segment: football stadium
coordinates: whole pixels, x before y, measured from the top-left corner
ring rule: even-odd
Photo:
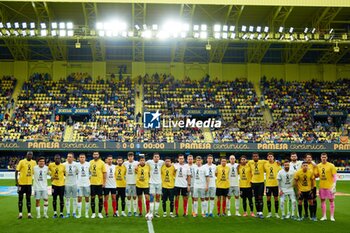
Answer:
[[[14,0],[0,0],[0,233],[62,232],[87,233],[105,232],[188,233],[238,232],[243,233],[294,233],[298,232],[321,233],[350,233],[350,0],[344,0],[139,0]]]

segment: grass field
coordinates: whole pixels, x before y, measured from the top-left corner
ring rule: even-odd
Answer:
[[[205,218],[199,217],[195,218],[189,217],[185,218],[181,217],[173,219],[169,218],[161,218],[153,220],[154,229],[156,233],[174,233],[187,232],[192,233],[197,232],[206,233],[225,232],[229,233],[233,232],[248,233],[262,233],[266,232],[271,233],[296,233],[301,232],[314,233],[350,233],[350,211],[350,196],[337,196],[336,201],[336,222],[332,222],[328,221],[324,222],[314,222],[308,221],[298,222],[290,220],[282,220],[273,218],[264,220],[248,217],[225,217]],[[17,220],[17,197],[4,196],[0,196],[0,232],[7,233],[17,232],[20,233],[34,232],[65,233],[73,232],[78,233],[94,233],[103,232],[134,233],[147,232],[147,226],[145,218],[132,217],[128,217],[96,219],[87,219],[83,218],[79,219],[27,219]],[[350,194],[350,182],[338,182],[337,187],[337,191],[343,193]],[[0,186],[11,186],[14,184],[13,180],[0,180]],[[34,198],[32,201],[32,211],[34,217],[35,215]],[[52,216],[52,207],[50,202],[49,209],[49,215]],[[318,207],[318,218],[321,214],[321,210]],[[26,210],[25,203],[24,204],[24,210]]]

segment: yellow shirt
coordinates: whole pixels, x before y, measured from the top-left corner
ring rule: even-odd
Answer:
[[[264,182],[264,173],[265,171],[264,166],[267,161],[265,160],[258,160],[258,162],[254,162],[253,160],[250,160],[248,163],[251,169],[252,177],[251,182],[254,183],[260,183]]]
[[[302,192],[306,192],[311,191],[312,187],[312,183],[315,178],[314,174],[313,173],[309,168],[306,173],[302,171],[304,170],[300,169],[295,173],[294,178],[296,180],[298,188],[298,190]]]
[[[251,186],[251,181],[252,177],[251,166],[247,164],[244,166],[240,165],[238,171],[239,177],[240,175],[239,186],[241,188],[250,188]]]
[[[32,185],[33,182],[34,166],[36,166],[36,161],[32,160],[28,161],[27,159],[22,159],[18,164],[16,167],[16,169],[19,173],[19,177],[18,182],[19,185]]]
[[[64,186],[65,182],[65,166],[61,163],[58,165],[57,166],[55,162],[51,162],[53,163],[50,163],[48,168],[49,170],[50,175],[52,180],[52,185],[59,186]]]
[[[327,162],[326,164],[320,163],[317,165],[320,182],[319,183],[319,187],[323,189],[331,189],[334,183],[333,178],[333,177],[336,173],[336,169],[334,165],[334,164]]]
[[[272,165],[270,162],[266,162],[264,166],[266,174],[266,187],[277,187],[278,185],[277,177],[278,173],[281,169],[281,166],[277,164],[277,162],[272,163]]]
[[[137,166],[136,175],[136,187],[141,188],[149,188],[150,170],[150,169],[149,165],[145,164],[144,166],[139,165]]]
[[[309,165],[308,163],[308,168],[312,171],[315,176],[319,175],[318,174],[318,168],[316,165],[315,168],[311,162]]]
[[[175,168],[172,164],[170,167],[168,167],[165,165],[163,165],[161,169],[162,185],[163,188],[171,189],[174,188],[175,184],[175,177],[176,171],[175,173]]]
[[[125,178],[126,174],[126,167],[122,165],[121,166],[117,165],[115,166],[115,170],[116,186],[119,188],[125,188],[126,186],[126,182]]]
[[[92,160],[90,162],[90,171],[91,175],[90,180],[91,185],[103,185],[104,175],[107,171],[106,170],[105,163],[100,159],[96,160],[98,161]]]
[[[217,188],[226,189],[228,189],[230,187],[229,176],[230,168],[228,166],[222,167],[224,166],[220,165],[216,167],[217,177],[216,184]]]

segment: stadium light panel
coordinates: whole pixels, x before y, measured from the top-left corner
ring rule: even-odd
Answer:
[[[104,30],[100,30],[98,34],[100,37],[104,37],[105,35],[105,31]]]
[[[182,29],[183,31],[187,32],[191,29],[190,28],[189,24],[183,24]]]
[[[152,26],[152,30],[156,30],[154,31],[158,30],[158,25],[157,24],[153,24]]]
[[[201,31],[207,31],[207,25],[206,24],[202,24],[201,27]]]
[[[27,36],[27,34],[26,30],[22,30],[22,36]]]
[[[74,26],[72,22],[67,22],[66,27],[67,25],[67,29],[72,30]]]
[[[41,30],[42,29],[46,29],[46,24],[44,23],[40,23]]]
[[[2,32],[0,30],[0,37],[3,36]]]
[[[122,37],[127,37],[128,36],[128,32],[127,31],[123,31],[122,33]]]
[[[294,29],[295,28],[291,27],[290,26],[289,33],[293,33]]]
[[[57,31],[56,30],[52,30],[51,33],[52,36],[57,36]]]
[[[214,32],[220,32],[221,30],[221,25],[217,24],[215,25],[214,26]]]
[[[133,31],[129,31],[128,33],[128,37],[133,37],[134,36],[134,32]]]
[[[7,22],[6,25],[7,28],[10,29],[12,27],[10,22]]]
[[[108,37],[112,37],[113,36],[113,32],[111,30],[107,30],[109,31],[106,31],[106,36]]]
[[[332,27],[329,32],[329,34],[332,34],[334,30]]]
[[[294,41],[294,36],[292,34],[290,37],[291,42],[292,41]]]
[[[157,34],[157,38],[162,39],[166,39],[170,37],[169,32],[165,31],[159,31]]]
[[[17,22],[14,23],[14,28],[17,29],[19,28],[19,23]]]
[[[264,32],[267,33],[269,32],[269,27],[267,26],[264,27]]]
[[[99,30],[103,30],[104,26],[104,24],[100,22],[96,23],[96,29]]]
[[[227,32],[229,29],[228,25],[223,25],[223,31]],[[230,28],[232,27],[231,25]],[[233,25],[233,27],[234,27],[234,26]],[[231,30],[230,29],[230,31],[231,31]],[[234,31],[234,30],[233,29],[233,31]]]
[[[7,30],[5,31],[7,36],[10,36],[11,34],[9,30]]]
[[[194,38],[199,38],[200,34],[197,32],[194,33]]]
[[[2,22],[0,22],[0,28],[3,28],[4,26]]]
[[[59,29],[65,29],[66,26],[64,22],[60,22],[59,25]]]
[[[281,25],[281,28],[280,26],[278,32],[281,33],[282,33],[284,29]]]
[[[194,31],[199,31],[199,25],[194,25],[193,28]]]
[[[203,39],[207,39],[208,35],[207,32],[203,31],[201,32],[200,33],[200,38]]]
[[[187,33],[185,32],[181,32],[181,38],[186,38],[187,37]]]
[[[249,38],[252,40],[253,38],[254,40],[255,35],[252,33],[251,33]]]
[[[215,32],[214,35],[215,40],[216,39],[220,39],[221,37],[221,33],[219,32]]]
[[[254,27],[253,26],[249,26],[249,32],[253,32],[254,31]]]
[[[146,30],[142,32],[141,37],[145,38],[148,39],[146,38],[151,38],[152,36],[152,32],[150,30]]]
[[[15,36],[19,36],[19,32],[17,31],[15,31],[13,32]]]
[[[330,34],[325,34],[324,37],[325,40],[329,40],[330,38]]]
[[[44,29],[40,31],[40,36],[46,37],[47,35],[47,31],[48,30]]]
[[[27,28],[27,24],[28,23],[24,22],[22,24],[22,29],[26,29]]]
[[[309,39],[309,38],[306,34],[305,39],[307,42]]]
[[[229,33],[226,32],[222,33],[222,37],[223,39],[227,39],[228,38],[228,34]]]
[[[261,31],[261,26],[257,26],[256,31],[260,33]]]
[[[140,26],[139,25],[135,25],[136,30],[140,30]]]
[[[235,26],[230,26],[229,30],[230,32],[234,32],[235,30]],[[226,31],[227,31],[227,30],[226,29]]]
[[[58,27],[58,26],[57,22],[52,22],[51,25],[51,29],[57,29]]]
[[[35,24],[36,23],[32,22],[30,24],[30,29],[35,29]]]
[[[262,38],[262,34],[259,34],[257,38],[259,40],[263,39]]]
[[[270,33],[268,33],[265,38],[265,40],[268,40],[270,37]]]
[[[244,40],[246,40],[248,38],[247,34],[244,34],[242,38]]]
[[[143,30],[147,30],[147,25],[145,24],[143,24]]]
[[[311,32],[313,35],[316,31],[316,29],[314,27]]]
[[[231,33],[230,39],[231,37],[231,39],[235,39],[236,35],[236,33]]]
[[[308,27],[307,26],[304,30],[305,35],[308,31]]]
[[[73,37],[74,35],[74,31],[72,30],[68,30],[67,33],[68,38],[69,37]]]
[[[243,25],[241,29],[243,31],[241,32],[246,32],[246,28],[247,29],[245,25]]]
[[[30,35],[31,36],[35,36],[35,31],[34,30],[30,30],[29,36]]]
[[[66,30],[62,29],[59,31],[59,36],[61,37],[65,37],[66,35]]]

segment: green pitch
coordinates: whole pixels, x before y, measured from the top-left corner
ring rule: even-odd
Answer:
[[[350,223],[350,196],[337,196],[336,201],[336,212],[335,214],[336,222],[332,222],[328,221],[324,222],[312,222],[308,220],[302,222],[298,222],[290,220],[283,220],[272,218],[263,220],[250,217],[226,217],[204,218],[200,216],[196,218],[190,217],[185,218],[183,217],[172,219],[168,217],[164,218],[154,219],[153,224],[156,233],[193,233],[198,232],[203,233],[207,233],[225,232],[230,233],[234,232],[247,233],[282,233],[299,233],[303,232],[310,233],[350,233]],[[0,231],[6,233],[34,233],[38,232],[59,233],[67,233],[71,232],[78,233],[96,233],[103,232],[134,233],[147,232],[147,226],[145,218],[133,217],[126,217],[97,219],[87,219],[83,218],[79,219],[29,219],[26,218],[26,207],[24,202],[24,219],[17,220],[17,197],[0,196],[0,203],[1,212],[0,217]],[[350,182],[338,182],[337,191],[346,194],[350,194]],[[14,183],[12,180],[0,180],[0,186],[8,186]],[[32,216],[36,216],[33,197],[32,199]],[[52,206],[50,202],[49,209],[49,215],[52,216]],[[318,206],[318,216],[320,219],[321,211]],[[235,208],[232,203],[231,208]],[[111,203],[109,208],[111,212]],[[319,200],[317,205],[320,206]]]

